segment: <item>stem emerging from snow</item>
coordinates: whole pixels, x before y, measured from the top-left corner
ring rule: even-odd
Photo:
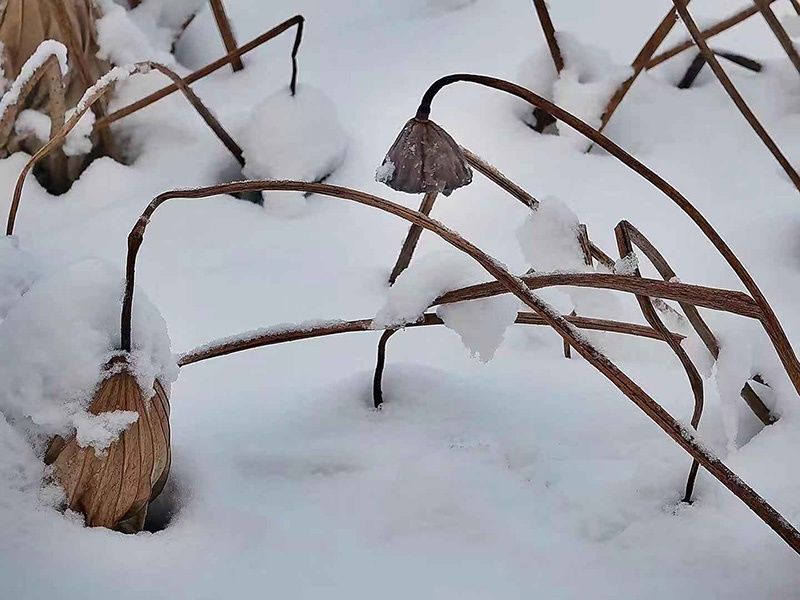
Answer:
[[[436,221],[418,212],[382,198],[356,190],[326,184],[289,181],[245,181],[188,190],[169,191],[157,196],[147,207],[131,232],[129,239],[126,275],[126,285],[121,318],[121,335],[124,351],[131,348],[131,320],[136,256],[141,245],[146,227],[156,209],[167,200],[178,198],[204,198],[221,194],[263,191],[283,191],[308,192],[355,202],[395,215],[432,232],[457,249],[469,255],[509,291],[524,303],[565,339],[586,360],[599,371],[646,414],[670,437],[754,512],[796,552],[800,555],[800,533],[764,499],[732,471],[712,452],[698,440],[694,432],[674,419],[671,415],[557,312],[532,292],[522,280],[508,272],[504,266],[455,232]]]

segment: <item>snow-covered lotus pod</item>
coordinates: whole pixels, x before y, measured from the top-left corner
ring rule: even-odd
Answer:
[[[308,85],[299,85],[294,96],[289,89],[282,89],[256,106],[240,138],[245,160],[244,175],[250,178],[261,179],[287,179],[310,182],[317,182],[327,178],[343,163],[347,148],[347,138],[339,122],[334,105],[322,91]]]
[[[108,376],[99,386],[88,410],[90,415],[101,417],[114,414],[133,415],[123,425],[124,429],[105,450],[99,451],[92,445],[83,446],[75,435],[67,439],[57,436],[51,441],[44,463],[54,466],[54,478],[65,490],[68,508],[84,515],[87,526],[109,528],[128,533],[142,531],[149,503],[160,494],[168,478],[171,460],[168,391],[159,381],[155,381],[152,397],[145,395],[124,359],[119,359],[109,369]]]
[[[415,194],[431,192],[440,192],[447,196],[460,187],[470,184],[472,180],[472,172],[457,143],[446,131],[432,121],[415,117],[408,121],[396,139],[376,173],[376,180],[398,191]]]

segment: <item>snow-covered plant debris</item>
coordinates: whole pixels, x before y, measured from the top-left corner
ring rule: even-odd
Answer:
[[[74,264],[39,279],[23,297],[11,307],[0,329],[0,409],[11,423],[40,444],[53,434],[64,434],[77,427],[79,438],[102,442],[108,438],[98,434],[98,421],[87,418],[85,412],[108,361],[118,353],[121,297],[124,283],[120,272],[101,260],[93,259]],[[141,390],[152,390],[155,378],[168,387],[177,377],[177,367],[171,351],[165,322],[157,310],[141,292],[137,292],[134,314],[133,350],[129,361]],[[118,430],[119,420],[113,419],[107,423]]]
[[[480,268],[472,261],[461,256],[443,252],[433,252],[413,258],[411,266],[400,275],[393,286],[388,289],[385,302],[374,319],[374,325],[378,328],[393,326],[400,326],[417,321],[436,298],[444,293],[469,284],[482,281],[485,276]]]
[[[525,259],[538,271],[575,270],[586,270],[586,264],[578,238],[579,232],[579,220],[573,211],[561,200],[551,196],[540,201],[538,209],[530,212],[524,223],[517,229],[517,239]]]
[[[520,83],[551,100],[593,127],[599,127],[604,109],[617,87],[632,74],[631,67],[616,64],[604,49],[585,45],[574,36],[567,33],[558,32],[558,40],[564,59],[564,68],[558,75],[546,47],[541,48],[521,66]],[[576,148],[584,150],[591,144],[581,134],[561,122],[557,122],[556,126],[560,135],[571,140]],[[527,123],[534,125],[530,104],[525,103],[520,111]]]
[[[491,360],[502,343],[506,330],[515,322],[520,303],[517,298],[511,295],[503,295],[497,297],[443,305],[437,308],[437,314],[443,321],[446,326],[459,334],[463,343],[469,350],[471,354],[482,362],[487,362]]]
[[[298,85],[294,96],[288,88],[282,89],[259,103],[253,110],[250,118],[240,137],[246,163],[243,174],[254,179],[285,179],[312,182],[321,181],[333,173],[343,162],[347,149],[347,137],[338,119],[335,107],[329,98],[319,89],[306,85]],[[270,204],[273,194],[267,194],[264,203]],[[301,204],[303,195],[291,193]]]

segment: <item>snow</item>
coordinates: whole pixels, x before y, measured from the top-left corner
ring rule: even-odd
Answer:
[[[64,153],[68,156],[77,156],[91,152],[92,147],[90,137],[92,133],[95,121],[94,113],[88,112],[81,117],[75,127],[69,133],[63,146]],[[49,116],[38,111],[30,109],[26,109],[20,113],[16,121],[15,128],[18,133],[25,135],[32,135],[42,143],[46,143],[50,138],[51,121]],[[69,120],[75,113],[75,109],[68,109],[65,115],[65,120]]]
[[[72,421],[76,429],[76,440],[81,447],[93,447],[98,454],[104,453],[110,446],[125,430],[138,420],[140,413],[133,411],[127,411],[117,410],[96,415],[86,412],[73,416]]]
[[[171,388],[172,474],[164,495],[152,510],[154,533],[127,535],[83,527],[80,515],[55,511],[60,491],[43,485],[42,445],[51,431],[74,428],[100,369],[118,346],[119,307],[127,234],[146,203],[165,189],[206,185],[241,177],[240,168],[177,93],[113,126],[129,164],[95,160],[67,194],[54,198],[29,177],[16,229],[18,239],[0,244],[0,297],[8,312],[0,334],[0,598],[244,598],[267,594],[291,598],[560,598],[707,598],[784,600],[795,597],[800,583],[796,554],[702,469],[692,506],[679,503],[691,460],[577,353],[565,360],[561,338],[547,327],[511,325],[489,363],[478,363],[448,327],[417,327],[396,333],[387,345],[383,410],[372,409],[372,380],[379,330],[278,345],[186,366]],[[368,319],[386,308],[388,320],[413,321],[439,292],[489,279],[484,272],[425,231],[408,270],[390,290],[386,282],[409,224],[355,204],[313,195],[291,221],[246,200],[228,196],[169,202],[153,218],[138,260],[134,344],[151,374],[164,369],[166,382],[176,377],[163,323],[177,352],[242,331],[267,331],[316,318]],[[301,80],[325,92],[347,132],[349,151],[328,181],[365,190],[416,209],[422,198],[392,192],[373,180],[375,167],[431,81],[450,72],[477,72],[515,78],[518,64],[545,45],[530,2],[480,0],[454,11],[435,10],[427,0],[405,2],[302,0],[225,0],[241,44],[299,11],[308,19],[299,59]],[[462,83],[438,94],[431,115],[461,144],[490,161],[553,212],[558,252],[527,257],[515,233],[533,213],[482,177],[435,204],[432,215],[519,273],[583,269],[572,229],[579,220],[603,251],[616,257],[614,227],[623,218],[635,224],[665,256],[682,281],[741,290],[739,282],[688,219],[651,186],[601,151],[584,154],[567,135],[538,135],[521,123],[511,99]],[[605,130],[611,138],[664,176],[705,214],[759,282],[792,340],[800,339],[797,194],[706,69],[690,91],[673,87],[692,52],[642,75]],[[793,523],[800,524],[800,485],[794,459],[800,452],[799,402],[758,323],[701,309],[722,347],[718,364],[693,335],[683,342],[705,376],[706,404],[698,438]],[[714,42],[763,61],[767,68],[757,75],[732,67],[729,73],[777,141],[793,157],[798,147],[800,78],[761,20],[754,18]],[[226,68],[192,86],[242,145],[256,106],[273,93],[288,99],[290,32],[247,55],[242,73]],[[554,23],[587,47],[605,50],[611,65],[627,65],[670,5],[630,0],[610,3],[550,2]],[[604,352],[681,422],[688,422],[694,405],[685,374],[669,348],[655,340],[610,334],[601,337]],[[164,52],[190,1],[146,0],[129,18],[143,34],[139,56]],[[224,53],[206,2],[178,45],[176,70],[183,75]],[[771,387],[758,390],[781,420],[763,429],[737,395],[741,384],[758,372]],[[164,77],[154,74],[118,82],[110,111],[164,86]],[[604,308],[594,316],[644,323],[634,297],[593,289],[598,301],[617,301],[617,317]],[[497,304],[485,314],[491,330],[479,330],[475,320],[449,324],[481,346],[501,330]],[[0,160],[6,207],[25,155]],[[738,7],[711,0],[692,8],[706,24]],[[546,289],[540,295],[566,315],[576,306],[568,289]],[[568,91],[596,114],[605,85]],[[449,307],[458,322],[480,304]],[[643,276],[659,277],[647,260],[641,261]],[[779,15],[792,9],[784,0],[774,6]],[[164,318],[145,308],[149,296]],[[670,40],[687,37],[679,23]],[[547,206],[553,196],[569,211]]]
[[[464,344],[470,351],[471,355],[485,363],[491,360],[502,343],[506,331],[515,321],[520,303],[514,296],[498,296],[500,297],[442,305],[437,308],[437,315],[441,317],[447,327],[458,333]]]
[[[46,40],[40,44],[34,52],[23,65],[17,77],[0,99],[0,118],[2,118],[10,107],[17,103],[24,86],[51,57],[56,57],[62,77],[68,73],[67,50],[65,46],[59,42],[52,40]]]
[[[562,50],[565,67],[554,84],[553,101],[565,109],[597,129],[601,123],[601,118],[608,101],[620,84],[632,75],[631,67],[615,65],[609,54],[601,48],[587,46],[571,35],[562,33],[557,37]],[[567,138],[580,150],[587,150],[591,144],[584,136],[563,123],[558,122],[557,127],[560,135]]]
[[[578,238],[579,230],[579,220],[573,211],[560,199],[553,197],[548,197],[540,201],[538,209],[531,212],[517,231],[517,238],[524,256],[533,268],[539,271],[572,270],[585,270],[586,264]]]
[[[303,84],[298,86],[294,97],[288,88],[282,89],[257,104],[242,132],[241,141],[246,163],[243,171],[246,177],[256,179],[284,179],[313,182],[320,181],[331,175],[344,161],[347,150],[347,137],[339,122],[334,105],[322,91],[312,86]],[[294,201],[302,207],[303,202],[301,193],[285,193],[276,192],[265,194],[265,205],[269,207],[282,198],[287,205]]]
[[[39,275],[40,267],[39,263],[35,257],[21,249],[17,238],[5,236],[0,241],[0,321],[4,319],[10,309],[31,286]]]
[[[437,297],[448,291],[485,279],[481,269],[467,257],[437,252],[414,257],[411,264],[397,279],[392,287],[388,288],[384,304],[380,309],[373,322],[375,328],[386,328],[416,322]]]
[[[120,417],[93,419],[85,412],[106,365],[119,350],[119,327],[121,306],[122,276],[116,269],[97,259],[90,259],[66,266],[42,277],[13,305],[0,325],[0,375],[4,383],[0,396],[0,409],[13,425],[40,445],[53,435],[68,433],[71,427],[77,427],[86,442],[98,441],[101,447],[109,445],[108,437],[131,420]],[[134,306],[135,311],[131,365],[142,390],[151,390],[156,377],[167,387],[176,378],[177,371],[163,319],[142,294],[136,294]],[[103,425],[112,427],[102,435]]]

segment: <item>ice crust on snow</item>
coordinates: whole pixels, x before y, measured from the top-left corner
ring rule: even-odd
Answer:
[[[52,435],[68,433],[72,427],[83,427],[85,440],[104,442],[99,422],[90,418],[86,410],[108,361],[119,352],[119,328],[123,280],[122,274],[102,261],[94,259],[73,264],[41,277],[20,300],[14,303],[0,327],[0,379],[4,383],[0,390],[0,409],[13,425],[40,442]],[[133,372],[146,397],[150,395],[155,378],[168,387],[177,377],[177,365],[172,354],[164,320],[142,292],[137,290],[134,305],[131,363]],[[114,431],[125,419],[113,418],[106,422]]]

